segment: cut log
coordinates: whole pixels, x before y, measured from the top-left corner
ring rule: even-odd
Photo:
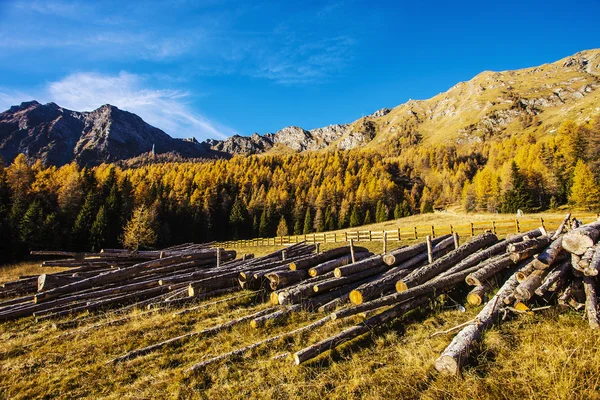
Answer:
[[[167,340],[142,348],[136,349],[116,358],[110,360],[105,364],[113,364],[121,362],[144,355],[164,347],[171,345],[179,344],[192,338],[198,336],[205,336],[212,335],[254,318],[268,313],[272,311],[271,307],[252,314],[241,317],[213,327],[171,338]]]
[[[467,295],[467,301],[469,305],[474,306],[478,306],[482,304],[482,303],[486,301],[489,294],[492,290],[492,285],[487,281],[482,285],[474,287]]]
[[[397,293],[392,294],[338,311],[331,314],[332,319],[343,318],[363,312],[374,310],[381,307],[398,303],[420,296],[429,295],[439,290],[445,290],[452,289],[458,284],[464,281],[465,277],[470,273],[476,270],[479,266],[475,266],[460,272],[444,277],[438,279],[434,279],[422,284]]]
[[[584,270],[584,274],[588,276],[597,276],[599,271],[600,271],[600,244],[598,244],[594,246],[594,254],[591,259],[588,265]]]
[[[597,291],[596,293],[596,278],[589,276],[585,276],[583,279],[584,288],[586,296],[586,311],[590,328],[594,330],[600,329],[600,322],[598,316]]]
[[[349,255],[332,260],[322,263],[313,267],[308,270],[308,272],[311,277],[315,277],[335,270],[338,267],[344,266],[352,263],[352,257]],[[355,256],[356,261],[362,260],[373,255],[371,254],[373,253],[364,252],[360,253],[356,253]]]
[[[295,353],[294,356],[295,364],[298,365],[306,361],[314,358],[326,351],[333,349],[344,343],[368,332],[374,328],[383,324],[393,319],[400,317],[416,308],[429,304],[429,299],[424,296],[411,301],[399,304],[372,317],[360,324],[349,328],[333,336],[305,348]]]
[[[383,262],[387,265],[391,267],[396,266],[404,261],[410,259],[419,254],[423,253],[427,251],[427,242],[423,242],[414,245],[394,250],[383,256]],[[435,249],[435,246],[440,243],[446,239],[451,237],[451,235],[443,235],[443,236],[436,238],[432,240],[432,245]]]
[[[483,265],[476,271],[468,275],[465,279],[466,283],[471,286],[483,286],[484,282],[501,271],[509,267],[514,265],[514,262],[511,260],[510,255],[501,255],[491,259]]]
[[[266,277],[270,282],[271,289],[276,290],[304,280],[309,276],[306,270],[284,270],[267,274]]]
[[[497,237],[491,233],[485,233],[474,238],[470,241],[466,243],[430,264],[415,270],[405,278],[401,280],[396,284],[396,288],[406,288],[417,286],[427,281],[456,264],[478,250],[497,242]]]
[[[328,290],[339,287],[362,280],[366,278],[380,274],[389,268],[385,265],[381,265],[379,266],[375,266],[369,269],[350,275],[339,278],[335,277],[318,283],[313,286],[313,290],[316,292],[321,293]]]
[[[545,269],[554,264],[558,260],[559,256],[563,251],[562,244],[563,235],[559,235],[549,246],[540,253],[536,259],[533,264],[534,268],[539,269]]]
[[[70,283],[76,282],[84,278],[73,277],[56,275],[52,274],[42,274],[37,277],[37,290],[42,291],[47,290],[66,285]]]
[[[483,334],[496,320],[503,305],[503,299],[514,291],[518,284],[515,273],[503,285],[493,298],[489,301],[479,313],[472,324],[468,325],[460,331],[442,353],[435,363],[435,367],[439,372],[447,374],[458,375],[462,367],[468,358],[471,350],[476,346]]]
[[[289,332],[284,333],[268,338],[244,347],[198,363],[193,365],[184,372],[191,373],[203,370],[206,367],[214,363],[230,359],[236,357],[238,357],[248,352],[268,344],[308,331],[314,330],[330,321],[330,316],[326,316],[314,322]]]
[[[382,255],[375,255],[368,258],[345,266],[339,267],[334,270],[334,276],[338,278],[349,276],[360,272],[378,267],[383,265]],[[386,266],[385,270],[389,269]]]
[[[525,280],[519,284],[515,290],[514,295],[516,299],[522,302],[526,302],[534,296],[535,290],[539,288],[548,272],[547,270],[541,270],[535,269]]]
[[[556,268],[545,277],[541,285],[535,290],[535,294],[542,297],[549,291],[554,291],[549,289],[551,289],[555,283],[564,277],[569,275],[571,267],[570,260],[565,260],[559,264]]]
[[[347,246],[329,250],[301,261],[297,261],[289,263],[289,268],[292,270],[307,270],[324,262],[344,256],[350,254],[350,248]],[[355,246],[354,249],[355,253],[362,252],[368,252],[368,250],[364,248]]]
[[[302,309],[302,305],[296,304],[273,312],[265,315],[262,315],[252,319],[250,322],[250,326],[255,329],[262,327],[269,321],[273,321],[282,319],[287,316],[293,312],[299,311]]]
[[[349,297],[351,302],[358,305],[394,291],[395,287],[397,281],[402,279],[411,272],[408,270],[399,270],[392,274],[385,274],[380,278],[366,284],[350,292]]]
[[[587,249],[593,246],[600,234],[600,221],[597,221],[590,224],[584,225],[565,234],[562,241],[562,247],[569,252],[578,255],[583,255]]]

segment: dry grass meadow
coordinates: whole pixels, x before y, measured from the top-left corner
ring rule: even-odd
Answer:
[[[97,398],[120,399],[192,398],[207,399],[271,398],[278,399],[415,399],[595,399],[600,397],[600,334],[591,331],[580,313],[550,309],[527,315],[514,316],[486,333],[483,344],[459,378],[439,375],[432,366],[439,354],[452,339],[453,334],[430,336],[473,318],[480,308],[468,308],[465,313],[457,309],[454,302],[464,303],[465,291],[457,291],[432,305],[432,310],[413,313],[405,319],[384,326],[300,366],[294,366],[291,356],[273,359],[277,355],[298,350],[360,321],[359,317],[329,322],[320,328],[257,350],[243,357],[215,364],[198,373],[189,374],[184,371],[195,363],[303,325],[322,317],[317,313],[299,313],[259,329],[243,324],[209,337],[197,336],[177,346],[167,347],[117,365],[106,365],[107,361],[133,349],[149,345],[171,337],[206,328],[255,312],[269,305],[252,292],[227,302],[211,305],[184,315],[174,316],[175,309],[162,309],[149,313],[145,310],[133,310],[123,315],[109,311],[37,323],[32,318],[0,323],[0,398],[20,399],[43,398]],[[14,279],[18,275],[48,272],[35,264],[24,263],[0,269],[0,281]],[[124,317],[130,318],[112,326],[98,324]],[[66,327],[62,322],[78,320],[75,326]],[[273,249],[261,248],[260,253]]]

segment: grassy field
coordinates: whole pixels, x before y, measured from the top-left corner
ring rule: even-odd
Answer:
[[[195,363],[301,326],[321,318],[320,314],[300,313],[260,329],[253,329],[246,323],[210,337],[197,336],[179,346],[169,347],[117,365],[106,365],[107,361],[128,351],[196,330],[208,328],[269,306],[250,292],[244,297],[210,306],[185,315],[174,316],[175,309],[164,309],[148,314],[145,309],[128,312],[129,319],[117,325],[92,328],[96,324],[124,317],[111,312],[78,316],[79,326],[63,328],[52,325],[69,319],[38,323],[31,319],[0,323],[0,398],[98,398],[121,399],[189,398],[212,399],[267,398],[338,399],[361,398],[377,399],[414,398],[439,399],[512,399],[525,398],[548,399],[600,399],[600,334],[591,331],[580,313],[569,311],[561,313],[554,309],[514,317],[487,332],[482,345],[460,377],[448,377],[438,374],[433,367],[436,358],[452,339],[454,334],[432,335],[472,319],[480,308],[468,308],[466,312],[459,311],[451,299],[431,305],[433,310],[411,314],[407,319],[386,325],[361,337],[302,366],[294,366],[290,356],[273,361],[274,356],[287,352],[291,353],[360,322],[359,317],[333,321],[317,329],[255,351],[243,357],[215,364],[198,373],[190,375],[184,371]],[[2,282],[20,275],[48,272],[34,264],[24,263],[0,270]],[[450,293],[450,298],[463,303],[465,292]]]

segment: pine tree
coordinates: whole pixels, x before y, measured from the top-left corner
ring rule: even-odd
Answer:
[[[379,200],[376,207],[376,221],[377,223],[384,222],[388,220],[388,210],[386,206],[383,202],[383,201]]]
[[[576,165],[573,177],[573,183],[570,194],[569,199],[571,203],[581,207],[586,207],[589,211],[594,206],[598,205],[600,201],[600,191],[595,183],[592,172],[588,165],[583,160],[579,160]]]
[[[96,199],[94,194],[91,190],[86,197],[85,201],[74,223],[71,235],[71,243],[73,248],[77,250],[90,249],[89,243],[90,231],[96,215]]]
[[[229,219],[233,234],[233,239],[238,239],[247,237],[247,227],[249,218],[246,207],[240,197],[236,197],[232,207]]]
[[[323,232],[325,229],[325,223],[322,209],[318,208],[316,212],[313,224],[314,230],[317,232]]]
[[[276,232],[276,236],[280,237],[284,236],[288,236],[289,232],[287,223],[284,217],[285,216],[281,216]]]
[[[307,234],[313,232],[313,223],[311,213],[311,211],[309,207],[307,207],[304,222],[303,230],[303,234]]]
[[[507,213],[516,213],[519,209],[526,212],[531,211],[533,201],[532,194],[527,185],[526,179],[520,171],[514,160],[511,164],[511,168],[510,179],[512,183],[512,189],[511,189],[504,193],[501,209],[502,212]]]
[[[135,250],[145,248],[149,248],[157,242],[158,236],[156,230],[157,215],[155,209],[144,206],[140,206],[135,209],[132,217],[127,223],[124,230],[123,241],[123,246],[130,249]]]
[[[371,214],[369,209],[368,208],[365,214],[365,216],[364,223],[362,224],[366,225],[371,224],[373,222],[371,216]]]
[[[29,206],[22,219],[20,225],[20,231],[19,233],[21,242],[23,243],[31,249],[41,249],[40,234],[40,221],[44,221],[43,212],[39,200],[34,200]]]
[[[259,237],[265,237],[269,236],[269,221],[268,210],[266,206],[261,213],[259,229]]]
[[[324,226],[325,224],[325,231],[331,231],[337,229],[336,223],[336,219],[333,211],[331,207],[332,206],[328,206],[325,213]]]
[[[352,209],[352,211],[350,215],[350,221],[349,223],[350,227],[356,227],[361,225],[360,212],[357,206],[353,204]]]

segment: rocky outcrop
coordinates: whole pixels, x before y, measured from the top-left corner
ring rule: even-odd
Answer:
[[[185,157],[208,157],[213,155],[206,147],[194,140],[174,139],[161,130],[146,123],[138,116],[110,105],[105,105],[91,112],[79,112],[65,109],[53,103],[43,105],[34,101],[15,106],[0,114],[0,155],[6,163],[10,163],[20,153],[26,154],[29,158],[42,160],[45,164],[59,166],[75,161],[83,165],[94,165],[104,162],[112,162],[130,158],[149,152],[154,148],[157,154],[173,152]]]

